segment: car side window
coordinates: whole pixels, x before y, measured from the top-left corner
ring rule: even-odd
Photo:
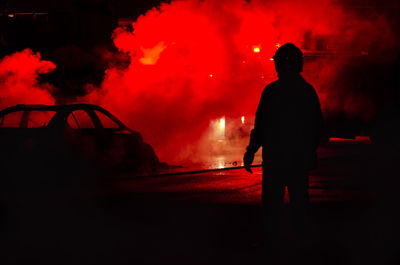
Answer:
[[[23,111],[17,111],[6,114],[2,117],[0,121],[0,127],[5,128],[19,128],[21,123],[21,119],[23,114]]]
[[[29,128],[38,128],[47,126],[55,114],[55,112],[53,111],[48,111],[36,110],[32,110],[34,111],[30,111],[28,115],[27,126]]]
[[[75,111],[74,111],[68,116],[67,121],[68,125],[72,128],[74,129],[78,129],[95,128],[95,126],[91,118],[87,112],[83,110],[77,110]]]
[[[103,113],[99,111],[95,110],[95,112],[104,128],[113,128],[115,129],[120,127],[119,124],[114,121],[109,117]]]

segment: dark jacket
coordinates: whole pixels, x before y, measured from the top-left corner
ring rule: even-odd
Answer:
[[[263,149],[263,165],[268,167],[281,168],[294,168],[308,170],[315,168],[317,160],[316,151],[321,137],[323,122],[319,99],[313,87],[305,81],[301,75],[296,73],[279,74],[279,80],[271,83],[263,91],[256,114],[255,125],[251,133],[250,143],[247,148],[248,152],[255,153],[262,145]]]

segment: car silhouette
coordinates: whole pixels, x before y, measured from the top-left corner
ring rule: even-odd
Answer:
[[[161,165],[152,147],[143,141],[142,136],[137,132],[130,129],[104,108],[89,104],[71,104],[69,105],[17,105],[0,111],[0,163],[4,172],[10,175],[33,175],[37,176],[62,175],[78,175],[95,173],[109,175],[122,171],[128,171],[132,174],[150,174],[156,172]]]

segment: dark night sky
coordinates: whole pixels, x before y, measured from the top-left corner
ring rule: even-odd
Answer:
[[[77,3],[81,4],[86,2],[89,3],[108,3],[114,10],[117,16],[124,17],[140,14],[162,2],[169,2],[172,0],[148,0],[144,1],[126,0],[60,0],[56,1],[48,0],[38,0],[34,1],[28,0],[0,0],[0,3],[5,3],[8,7],[9,11],[20,12],[46,12],[51,10],[55,10],[59,11],[63,9],[71,9]],[[364,8],[362,7],[377,8],[377,9],[384,8],[399,8],[399,0],[342,0],[338,1],[347,5]]]
[[[158,0],[135,1],[129,0],[83,0],[85,1],[63,0],[54,1],[48,0],[38,0],[34,1],[28,0],[4,0],[1,2],[5,2],[7,7],[10,12],[48,12],[54,10],[59,12],[63,10],[67,11],[73,9],[76,4],[88,3],[92,4],[101,3],[107,3],[115,13],[116,16],[121,17],[125,17],[136,16],[143,13],[147,10],[154,6],[155,6],[164,1]]]

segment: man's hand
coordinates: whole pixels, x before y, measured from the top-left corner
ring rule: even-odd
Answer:
[[[248,171],[249,173],[253,173],[251,169],[251,165],[254,159],[254,153],[249,152],[247,151],[244,155],[243,162],[244,160],[244,166],[247,172]]]

